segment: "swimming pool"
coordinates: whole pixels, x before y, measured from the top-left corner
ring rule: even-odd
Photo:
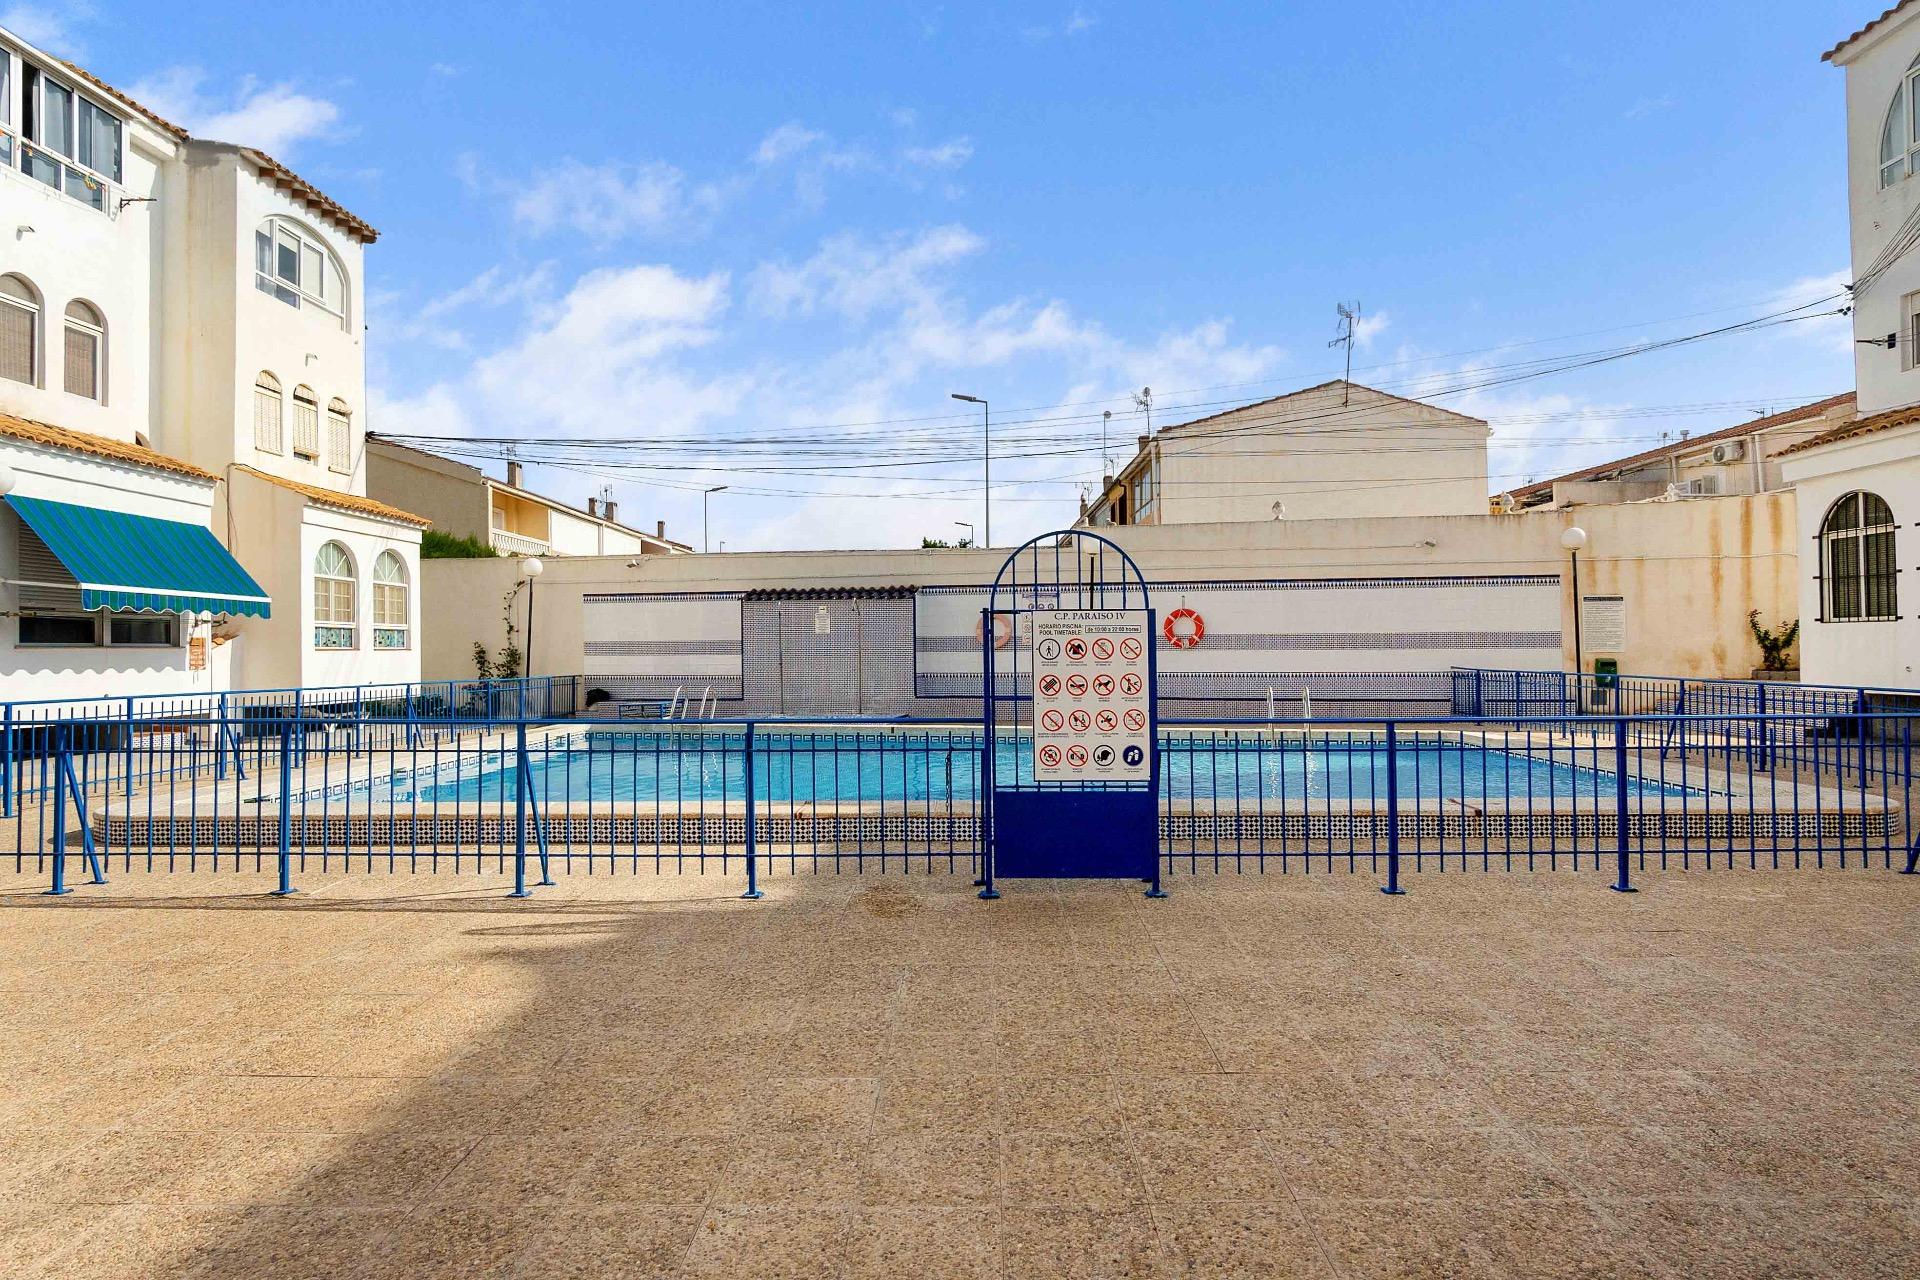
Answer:
[[[964,731],[755,733],[755,798],[779,803],[812,804],[887,802],[971,804],[977,797],[981,735]],[[530,745],[531,793],[543,802],[672,807],[745,798],[744,739],[738,733],[624,730],[571,732]],[[1266,737],[1251,734],[1166,736],[1161,753],[1162,799],[1204,803],[1265,801],[1337,804],[1372,803],[1386,799],[1388,761],[1384,741],[1367,733]],[[1617,790],[1608,750],[1599,755],[1590,747],[1513,751],[1485,745],[1473,736],[1401,738],[1396,754],[1397,791],[1403,801],[1447,799],[1502,804],[1554,800],[1613,800]],[[378,807],[512,803],[516,793],[515,769],[508,753],[448,750],[426,767],[344,787],[350,798]],[[996,772],[1002,781],[1031,778],[1031,740],[1004,735],[996,740]],[[1681,796],[1695,793],[1683,785],[1629,777],[1630,796]]]

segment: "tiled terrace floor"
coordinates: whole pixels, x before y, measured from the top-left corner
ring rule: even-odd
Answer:
[[[503,901],[498,882],[380,876],[320,883],[289,905],[254,897],[256,878],[126,875],[53,904],[15,877],[0,908],[0,1271],[10,1277],[577,1276],[1015,1277],[1178,1276],[1914,1276],[1920,1260],[1920,880],[1884,872],[1648,875],[1638,896],[1613,895],[1596,874],[1426,875],[1389,901],[1363,876],[1175,878],[1170,901],[1145,902],[1134,885],[1012,886],[999,904],[978,903],[963,876],[771,879],[766,901],[740,903],[734,879],[578,878],[526,904]]]

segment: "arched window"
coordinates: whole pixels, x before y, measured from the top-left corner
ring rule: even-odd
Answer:
[[[297,457],[313,460],[319,457],[319,414],[317,396],[313,389],[303,384],[296,387],[293,393],[293,413],[292,452]]]
[[[65,389],[68,393],[99,401],[104,399],[104,360],[105,324],[103,316],[94,306],[76,299],[65,307],[64,362]]]
[[[0,376],[30,385],[38,385],[41,308],[38,292],[21,275],[0,275]]]
[[[313,230],[287,219],[274,217],[263,222],[256,231],[255,246],[256,289],[296,309],[311,308],[330,314],[345,328],[348,314],[348,291],[343,267]]]
[[[281,382],[271,372],[263,371],[257,375],[253,396],[253,425],[255,446],[258,450],[276,455],[283,454],[284,401]]]
[[[373,643],[376,649],[407,649],[410,617],[407,576],[404,561],[393,551],[383,551],[375,560],[372,573]]]
[[[1858,491],[1843,496],[1828,510],[1820,534],[1824,618],[1826,622],[1888,620],[1897,617],[1895,539],[1895,525],[1890,506],[1877,494]]]
[[[355,605],[357,581],[351,556],[341,544],[329,541],[320,547],[314,563],[314,609],[315,647],[323,649],[350,649],[355,647]]]
[[[327,424],[326,455],[328,468],[336,473],[350,474],[352,470],[352,439],[351,412],[345,402],[336,398],[329,403],[327,411]]]
[[[1880,147],[1880,186],[1884,189],[1912,174],[1916,166],[1916,153],[1920,153],[1920,92],[1920,58],[1916,58],[1895,90],[1883,124]]]

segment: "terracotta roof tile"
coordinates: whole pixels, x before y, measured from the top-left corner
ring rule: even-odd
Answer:
[[[362,244],[372,243],[378,239],[378,231],[267,154],[254,148],[241,146],[241,153],[260,170],[262,175],[277,188],[332,221],[350,236]]]
[[[1847,422],[1797,443],[1781,452],[1781,456],[1798,453],[1849,439],[1920,422],[1920,405],[1911,405]]]
[[[1248,409],[1270,406],[1289,399],[1339,387],[1343,380],[1336,379],[1186,421],[1167,425],[1162,431],[1175,431],[1243,412]],[[1484,421],[1426,402],[1399,396],[1357,383],[1349,383],[1353,389],[1366,391],[1400,403],[1420,406],[1484,425]]]
[[[27,442],[170,472],[212,482],[218,479],[215,474],[179,459],[162,454],[143,446],[89,433],[76,431],[0,412],[0,436]]]
[[[1692,451],[1702,445],[1734,438],[1820,416],[1853,400],[1855,393],[1847,392],[1794,408],[1718,430],[1667,443],[1635,454],[1602,462],[1560,476],[1507,490],[1518,500],[1549,493],[1556,483],[1593,479],[1610,472],[1627,469],[1675,453]]]
[[[430,520],[370,498],[346,493],[277,476],[246,465],[239,465],[235,469],[268,483],[299,494],[312,503],[385,520],[424,527],[431,524]]]
[[[1912,4],[1915,0],[1901,0],[1821,55],[1823,61],[1830,61],[1851,44],[1865,36]]]

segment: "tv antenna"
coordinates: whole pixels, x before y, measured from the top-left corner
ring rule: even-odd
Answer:
[[[1343,406],[1350,404],[1351,376],[1351,363],[1355,339],[1355,327],[1361,313],[1361,303],[1356,300],[1353,304],[1337,303],[1336,308],[1342,327],[1342,333],[1327,344],[1329,348],[1343,345],[1345,349],[1345,368],[1343,376]]]
[[[1108,447],[1108,432],[1112,415],[1112,410],[1103,410],[1102,421],[1102,455],[1103,477],[1109,478],[1113,475]]]
[[[1151,387],[1143,387],[1141,392],[1132,396],[1135,405],[1145,413],[1146,432],[1147,436],[1152,436],[1151,417]]]

